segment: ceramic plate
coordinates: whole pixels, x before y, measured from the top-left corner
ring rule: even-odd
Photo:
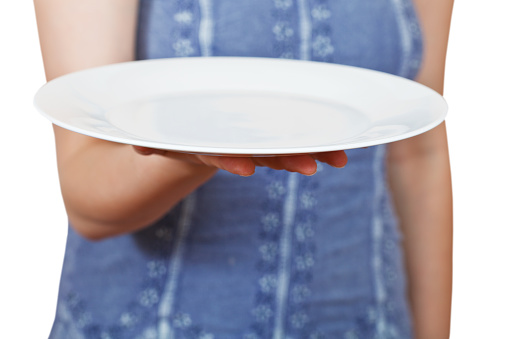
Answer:
[[[97,138],[128,144],[193,153],[270,155],[306,153],[350,149],[392,142],[420,134],[436,126],[444,120],[447,106],[442,96],[427,87],[403,78],[371,70],[326,63],[262,58],[198,57],[149,60],[110,65],[69,74],[50,81],[37,92],[34,102],[39,111],[55,124],[70,130]]]

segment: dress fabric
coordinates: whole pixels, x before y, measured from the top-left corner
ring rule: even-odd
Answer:
[[[253,177],[243,178],[221,171],[151,226],[136,233],[96,242],[86,241],[70,228],[61,280],[56,317],[50,339],[67,339],[168,339],[172,338],[221,339],[284,339],[317,338],[370,339],[413,338],[407,299],[399,231],[386,181],[385,163],[386,145],[347,151],[350,163],[342,170],[322,165],[312,177],[260,168]],[[202,56],[246,56],[299,59],[352,65],[413,78],[421,62],[421,38],[419,26],[411,0],[141,0],[140,7],[137,52],[139,59]]]

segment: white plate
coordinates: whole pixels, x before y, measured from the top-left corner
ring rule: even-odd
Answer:
[[[205,58],[199,57],[149,60],[110,65],[69,74],[49,82],[37,92],[34,102],[39,111],[55,124],[70,130],[94,137],[121,143],[193,153],[270,155],[318,152],[356,148],[392,142],[420,134],[436,126],[444,120],[448,108],[442,96],[427,87],[403,78],[375,71],[326,63],[280,59],[223,57]]]

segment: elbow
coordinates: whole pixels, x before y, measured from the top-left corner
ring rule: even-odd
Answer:
[[[67,211],[70,227],[78,234],[82,237],[90,241],[97,242],[128,233],[136,229],[136,227],[116,216],[100,214],[97,215],[92,213],[79,213],[78,211],[74,211],[68,208]]]
[[[69,216],[69,223],[71,228],[79,235],[89,241],[94,242],[98,242],[112,237],[120,234],[117,232],[112,232],[112,228],[106,225],[76,217]]]
[[[108,238],[107,236],[102,235],[98,233],[93,233],[86,231],[77,230],[77,229],[73,227],[76,232],[77,233],[83,238],[91,242],[99,242]]]
[[[100,213],[96,214],[90,213],[80,213],[67,209],[67,214],[71,228],[82,237],[90,241],[96,242],[108,239],[114,237],[131,233],[144,228],[156,221],[152,219],[147,220],[136,218],[132,216],[126,216],[116,213],[116,211],[112,209],[109,210],[110,213]]]
[[[74,231],[82,237],[90,241],[96,242],[131,232],[139,228],[139,224],[133,223],[133,218],[126,217],[126,211],[118,208],[118,204],[107,204],[103,201],[85,201],[64,195],[64,202],[70,226]]]
[[[84,199],[80,196],[72,195],[64,195],[64,202],[70,225],[74,231],[84,238],[91,241],[101,241],[113,237],[128,234],[144,228],[152,224],[163,215],[149,213],[138,205],[114,201],[110,199],[96,199],[92,200]]]

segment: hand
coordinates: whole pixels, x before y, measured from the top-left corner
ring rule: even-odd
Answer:
[[[215,156],[196,154],[190,154],[150,148],[139,146],[133,146],[134,150],[139,154],[144,155],[150,155],[155,154],[196,164],[221,169],[240,176],[250,176],[254,174],[256,167],[268,167],[277,170],[285,170],[291,172],[295,172],[310,176],[316,173],[317,169],[316,160],[338,168],[343,168],[347,162],[347,157],[344,151],[335,151],[309,154],[293,155],[285,155],[268,157],[236,156]]]

